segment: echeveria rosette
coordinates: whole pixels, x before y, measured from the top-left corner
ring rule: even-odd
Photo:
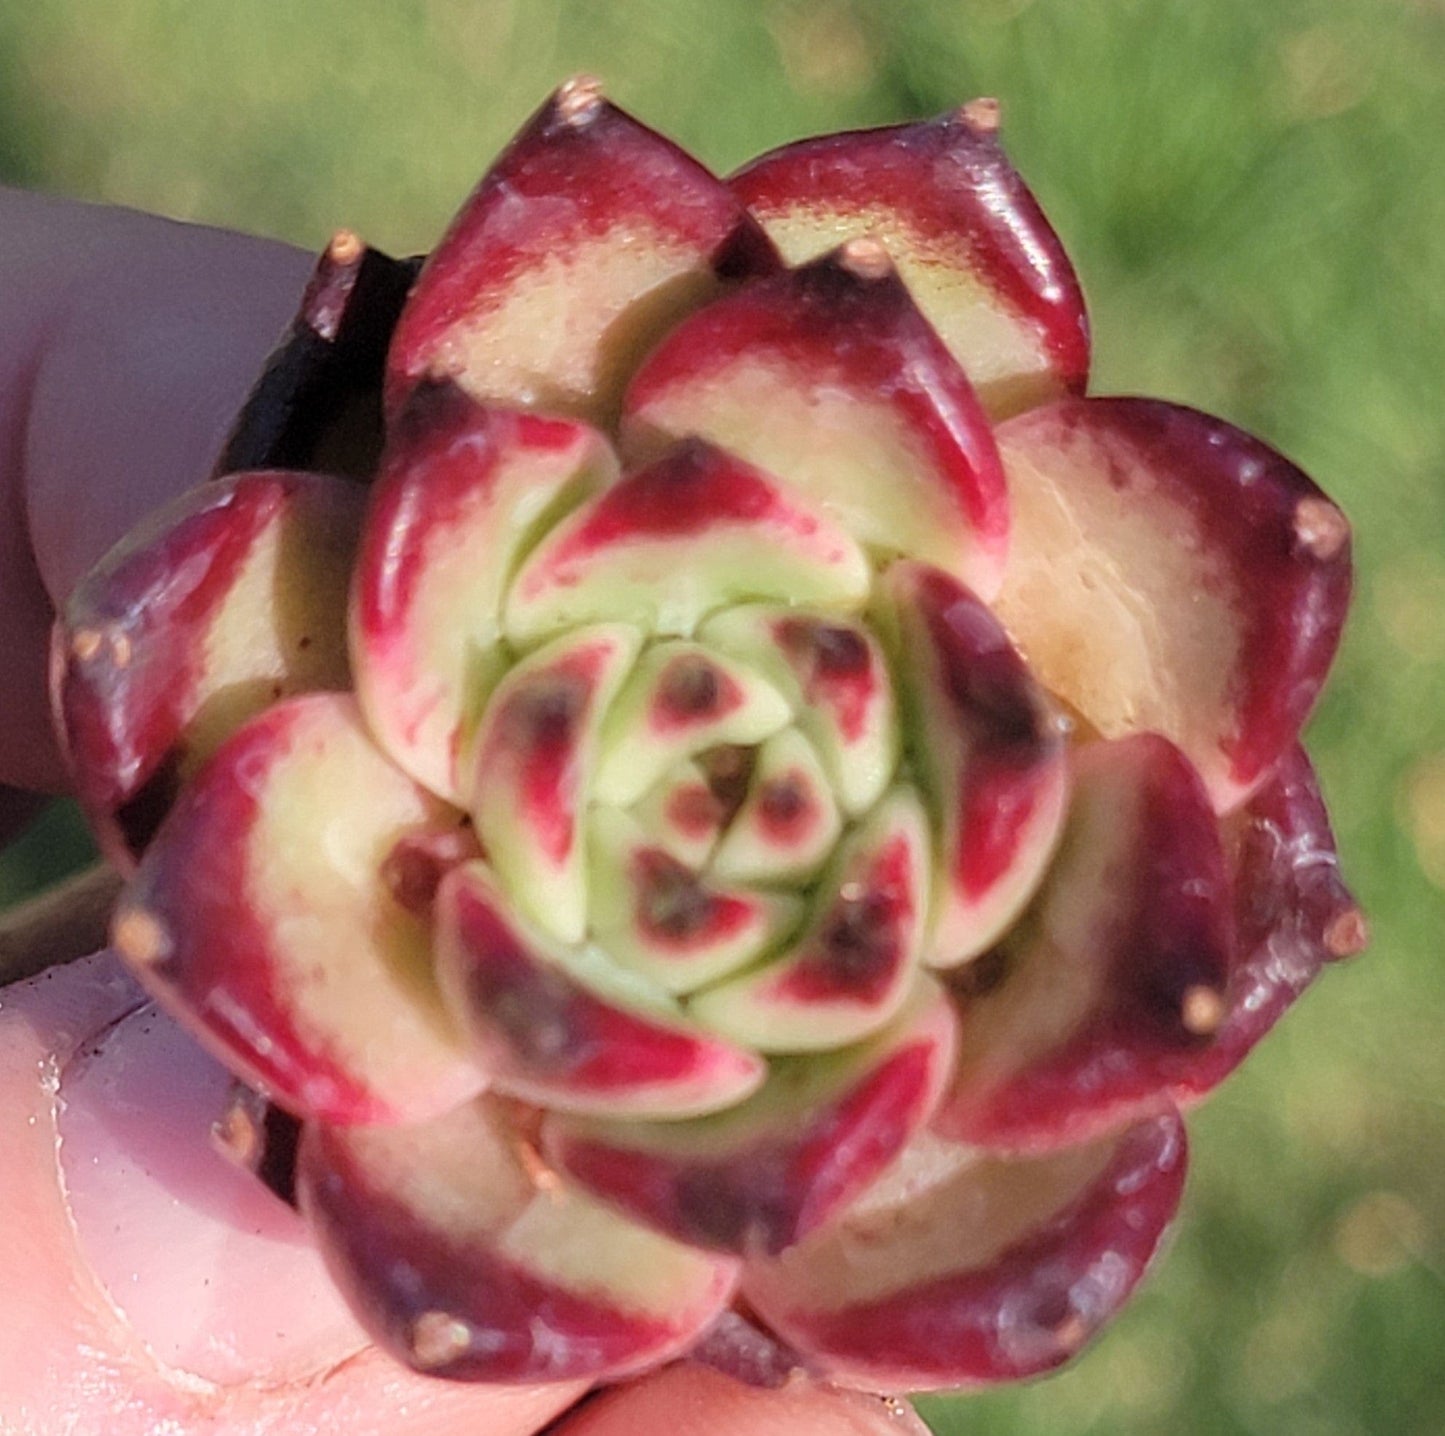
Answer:
[[[146,985],[245,1081],[303,1121],[297,1192],[337,1281],[372,1334],[407,1363],[444,1376],[490,1380],[615,1379],[683,1354],[771,1341],[772,1360],[874,1390],[950,1388],[1030,1375],[1061,1363],[1121,1306],[1177,1209],[1186,1160],[1180,1111],[1229,1073],[1327,961],[1363,940],[1299,733],[1336,648],[1350,587],[1348,525],[1287,460],[1221,421],[1161,401],[1085,398],[1088,323],[1068,259],[1000,148],[986,101],[930,123],[802,141],[721,180],[575,81],[521,133],[466,204],[401,308],[384,369],[385,444],[373,486],[287,469],[240,472],[184,496],[106,558],[71,599],[57,638],[57,708],[82,797],[113,857],[133,869],[114,940]]]

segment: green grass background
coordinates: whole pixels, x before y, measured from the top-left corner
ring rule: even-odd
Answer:
[[[1445,11],[1442,0],[654,0],[250,0],[122,0],[104,7],[77,0],[0,0],[0,180],[256,230],[315,247],[340,223],[396,253],[425,248],[494,152],[555,82],[579,68],[604,75],[615,97],[722,169],[799,134],[932,114],[980,92],[1002,97],[1008,144],[1070,247],[1092,300],[1098,391],[1142,391],[1208,407],[1264,435],[1308,468],[1356,521],[1360,594],[1334,684],[1310,731],[1347,862],[1375,928],[1371,954],[1332,973],[1194,1123],[1195,1169],[1173,1253],[1132,1309],[1067,1374],[1023,1388],[924,1406],[939,1433],[1179,1433],[1183,1436],[1438,1436],[1445,1428],[1445,567]],[[85,857],[74,816],[62,808],[0,870],[0,902],[11,900]]]

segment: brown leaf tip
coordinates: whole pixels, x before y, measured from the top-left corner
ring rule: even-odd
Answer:
[[[105,641],[104,636],[97,629],[81,628],[76,631],[72,637],[69,650],[76,660],[83,663],[92,660],[99,652]]]
[[[1224,999],[1217,989],[1201,984],[1188,987],[1183,996],[1180,1015],[1184,1028],[1193,1035],[1203,1037],[1213,1035],[1222,1023],[1226,1010]]]
[[[122,669],[129,665],[133,656],[133,649],[130,637],[118,627],[106,626],[99,628],[84,627],[75,631],[69,646],[72,657],[81,662],[90,662],[108,651],[108,657],[114,667]]]
[[[555,103],[558,118],[569,126],[580,127],[590,122],[600,111],[604,103],[604,93],[601,81],[590,75],[579,75],[565,82],[557,91]]]
[[[979,97],[964,104],[958,111],[958,119],[970,128],[981,134],[994,134],[999,130],[1001,123],[1001,105],[999,99],[992,97]]]
[[[1078,1312],[1072,1311],[1054,1328],[1054,1338],[1063,1350],[1072,1352],[1084,1344],[1090,1333],[1089,1325]]]
[[[340,266],[349,266],[359,262],[364,252],[365,246],[361,239],[355,232],[348,229],[339,229],[332,235],[327,248],[327,259]]]
[[[462,356],[449,349],[443,349],[428,361],[422,376],[423,382],[438,386],[457,383],[466,372],[466,361]]]
[[[1311,496],[1301,499],[1294,509],[1293,528],[1296,540],[1300,547],[1317,560],[1329,561],[1338,555],[1349,539],[1350,529],[1348,522],[1339,509],[1323,498]]]
[[[1367,920],[1359,908],[1352,907],[1336,915],[1327,925],[1324,935],[1324,945],[1333,958],[1343,958],[1356,955],[1364,950],[1370,940]]]
[[[249,1091],[241,1090],[233,1094],[224,1113],[213,1122],[210,1133],[213,1146],[229,1161],[240,1167],[253,1170],[258,1166],[264,1143],[262,1124],[256,1113],[257,1099]]]
[[[558,1176],[543,1159],[533,1141],[518,1133],[513,1139],[513,1148],[523,1172],[536,1190],[554,1198],[560,1196],[561,1183]]]
[[[409,1335],[409,1345],[415,1362],[423,1369],[432,1369],[448,1365],[466,1352],[470,1346],[471,1332],[466,1323],[444,1311],[431,1310],[423,1313],[413,1321]]]
[[[886,247],[881,241],[871,236],[862,236],[848,241],[839,249],[839,264],[860,280],[875,281],[885,278],[893,273],[893,263]]]
[[[127,908],[117,917],[112,933],[112,941],[115,948],[127,961],[140,966],[152,966],[165,960],[171,949],[170,935],[156,916],[142,908]]]

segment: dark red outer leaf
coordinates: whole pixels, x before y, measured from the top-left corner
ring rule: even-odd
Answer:
[[[368,480],[374,471],[382,440],[381,390],[386,353],[403,304],[421,266],[421,258],[397,261],[345,231],[337,234],[319,258],[296,317],[248,395],[225,442],[215,470],[217,476],[248,469],[276,467],[318,470]]]
[[[62,640],[86,628],[121,634],[130,652],[151,658],[150,633],[199,626],[220,607],[254,542],[299,479],[291,476],[267,476],[266,480],[219,485],[205,493],[201,503],[157,543],[134,547],[92,569],[74,590],[66,606]],[[106,813],[135,797],[157,765],[155,755],[167,755],[187,718],[180,705],[194,687],[196,652],[174,653],[167,644],[162,663],[124,661],[91,668],[69,652],[59,652],[58,712],[82,803]],[[204,565],[194,562],[197,553],[208,555]]]
[[[826,135],[789,144],[751,162],[727,181],[745,205],[762,219],[808,203],[854,211],[883,207],[896,213],[921,240],[945,255],[964,244],[970,261],[1011,308],[1038,330],[1065,386],[1082,394],[1089,370],[1089,330],[1082,291],[1061,243],[1006,155],[996,133],[954,112],[926,122]]]
[[[779,263],[770,241],[725,185],[683,150],[600,97],[580,123],[574,106],[587,97],[573,86],[550,98],[493,164],[428,259],[396,329],[387,376],[387,410],[393,411],[411,385],[423,377],[436,346],[452,326],[489,306],[515,275],[547,254],[564,253],[586,236],[603,235],[635,216],[708,256],[722,278],[767,271]],[[533,202],[529,222],[516,222],[527,201]]]
[[[238,771],[262,772],[286,745],[287,727],[304,709],[304,700],[270,708],[239,730],[181,794],[157,843],[124,895],[122,907],[152,912],[168,932],[168,954],[143,972],[148,990],[248,1083],[301,1110],[356,1122],[397,1120],[387,1100],[328,1053],[314,1033],[303,1033],[282,1000],[288,985],[276,977],[269,955],[273,937],[256,909],[248,869],[245,835],[261,813],[261,794],[231,776]],[[204,884],[177,886],[172,877],[181,864],[204,861]],[[217,832],[229,835],[225,843],[213,841]]]
[[[1364,919],[1342,877],[1328,815],[1304,746],[1296,744],[1287,754],[1276,774],[1231,820],[1228,833],[1232,841],[1239,957],[1229,979],[1222,1020],[1209,1045],[1175,1063],[1172,1090],[1181,1103],[1197,1102],[1235,1069],[1316,977],[1325,963],[1357,953],[1368,941]]]
[[[1198,774],[1173,745],[1158,735],[1146,734],[1078,750],[1075,813],[1037,906],[1000,950],[995,979],[978,993],[967,965],[958,974],[961,1032],[961,1076],[935,1122],[953,1140],[982,1146],[1039,1151],[1080,1142],[1159,1107],[1175,1078],[1211,1040],[1210,1015],[1199,1022],[1195,1007],[1216,1004],[1228,981],[1234,950],[1230,878],[1214,815]],[[1121,837],[1108,875],[1126,887],[1119,897],[1078,890],[1074,864],[1087,874],[1086,836],[1101,842],[1102,812],[1082,831],[1078,826],[1081,804],[1099,802],[1092,779],[1121,771],[1142,796],[1137,829]],[[995,1038],[998,1011],[1008,1011],[1012,980],[1026,984],[1047,1023],[1055,986],[1068,997],[1075,968],[1095,986],[1073,1027],[1049,1047],[1009,1069],[1007,1039]],[[1074,907],[1092,915],[1085,932],[1075,920],[1073,946],[1057,946],[1047,937],[1052,907],[1064,916]],[[1057,984],[1039,982],[1041,963],[1059,975]]]
[[[549,1284],[482,1244],[447,1240],[444,1233],[418,1221],[416,1211],[370,1185],[364,1167],[349,1160],[343,1136],[319,1124],[308,1124],[303,1133],[297,1176],[299,1197],[334,1281],[371,1336],[404,1362],[416,1365],[413,1335],[417,1321],[437,1310],[465,1317],[476,1333],[471,1346],[432,1370],[452,1380],[557,1381],[636,1363],[637,1355],[675,1344],[675,1333],[667,1322],[628,1313]]]
[[[1105,436],[1138,452],[1145,472],[1194,522],[1208,551],[1223,558],[1241,616],[1240,648],[1232,675],[1234,727],[1220,741],[1235,783],[1244,788],[1265,779],[1297,736],[1320,691],[1337,650],[1352,591],[1351,541],[1343,518],[1307,474],[1265,443],[1217,418],[1193,409],[1145,397],[1071,399],[1014,420],[1024,425],[1049,417],[1065,435],[1076,425],[1088,436]],[[1329,516],[1324,532],[1310,532],[1311,512]]]
[[[808,1352],[821,1370],[851,1385],[885,1390],[962,1388],[1034,1376],[1064,1363],[1121,1307],[1144,1274],[1179,1205],[1187,1166],[1184,1124],[1172,1111],[1141,1123],[1120,1138],[1103,1171],[1038,1228],[979,1267],[947,1273],[895,1293],[826,1310],[813,1310],[771,1271],[764,1288],[745,1268],[743,1294],[782,1340]],[[1026,1166],[1034,1160],[1044,1172],[1050,1159],[996,1157],[986,1163]]]
[[[689,1244],[742,1255],[759,1252],[778,1253],[820,1225],[878,1175],[920,1123],[936,1089],[934,1043],[920,1041],[899,1049],[852,1087],[801,1119],[797,1131],[781,1136],[774,1130],[729,1152],[700,1157],[628,1147],[563,1131],[547,1150],[584,1187],[667,1234]]]
[[[330,497],[322,487],[334,481],[300,473],[262,472],[240,475],[191,492],[179,517],[173,508],[162,510],[86,575],[69,597],[56,631],[51,663],[57,728],[73,772],[77,795],[108,857],[124,869],[132,867],[175,800],[184,758],[183,733],[207,696],[197,684],[205,649],[196,639],[224,603],[260,535],[283,508],[309,489],[321,503],[356,492],[341,484]],[[100,652],[86,656],[74,650],[81,635],[90,635]]]

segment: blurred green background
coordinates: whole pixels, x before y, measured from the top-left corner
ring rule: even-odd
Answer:
[[[932,114],[980,92],[1003,98],[1006,141],[1070,247],[1092,301],[1098,391],[1143,391],[1206,407],[1264,435],[1307,467],[1356,520],[1360,592],[1336,680],[1311,732],[1350,871],[1374,923],[1373,951],[1325,979],[1273,1039],[1195,1120],[1195,1171],[1174,1250],[1143,1297],[1067,1374],[1025,1388],[924,1406],[939,1433],[1266,1433],[1270,1436],[1436,1436],[1445,1430],[1445,578],[1445,7],[1441,0],[770,0],[310,0],[306,3],[133,0],[102,8],[75,0],[0,0],[0,180],[265,232],[314,248],[343,223],[397,254],[425,248],[494,152],[556,81],[581,68],[603,75],[616,98],[723,170],[797,134]],[[0,903],[14,899],[87,856],[72,813],[54,811],[0,870]]]

